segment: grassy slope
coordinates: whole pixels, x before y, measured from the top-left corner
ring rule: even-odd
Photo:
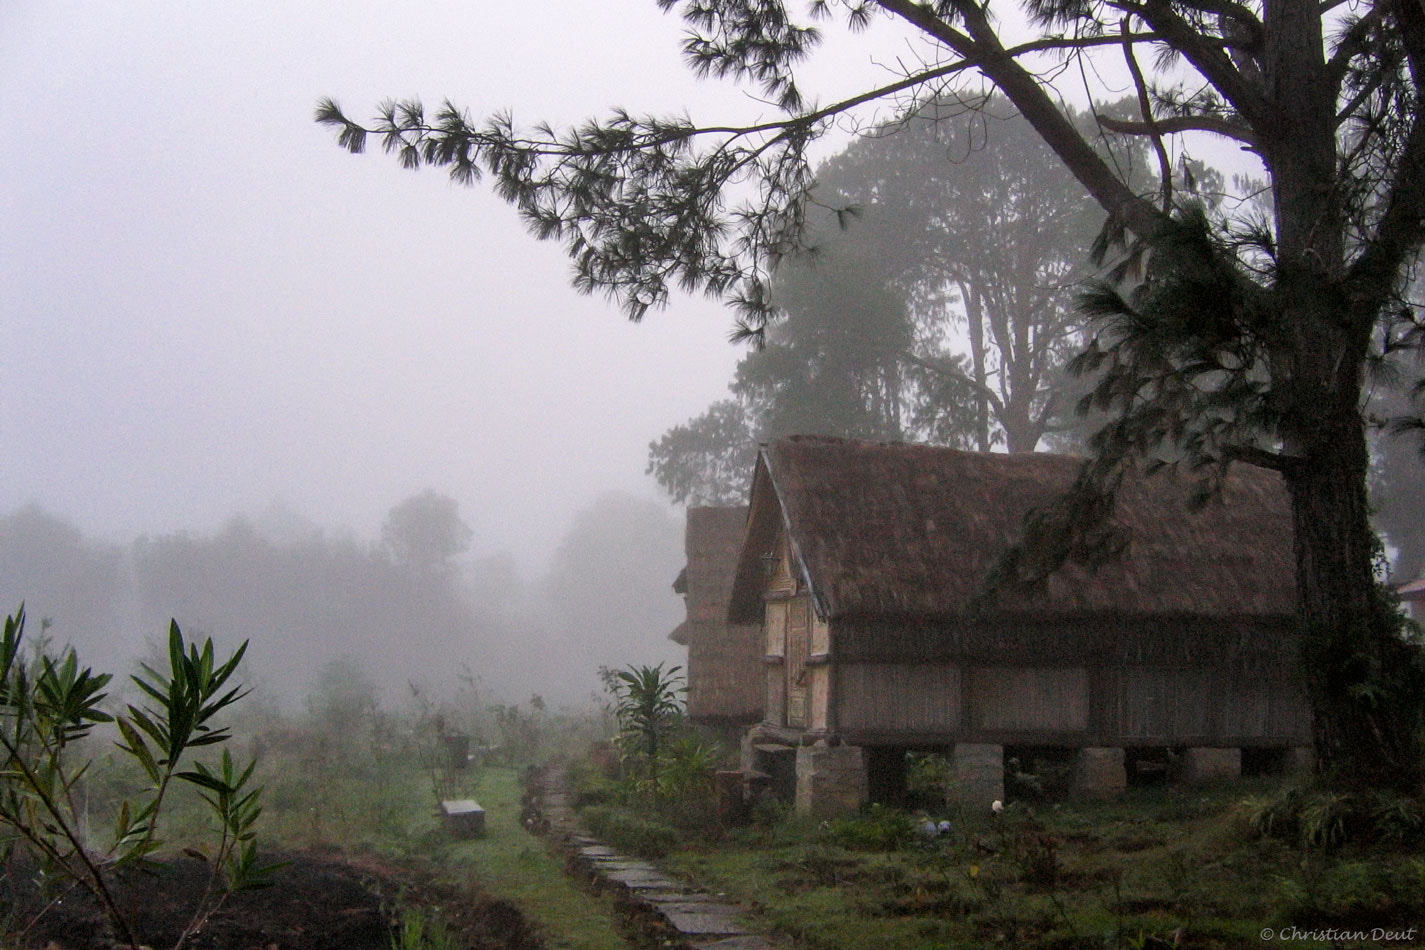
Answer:
[[[445,845],[440,859],[451,868],[468,869],[487,891],[517,903],[530,919],[538,922],[548,937],[551,946],[573,950],[598,950],[628,946],[618,932],[610,903],[594,897],[576,887],[541,842],[519,828],[517,819],[520,809],[519,784],[514,770],[489,768],[482,773],[474,792],[488,816],[487,832],[484,838]]]
[[[1013,946],[1031,948],[1170,946],[1180,927],[1183,947],[1260,947],[1263,927],[1340,928],[1421,927],[1422,898],[1414,897],[1425,880],[1425,862],[1406,852],[1315,856],[1247,833],[1244,796],[1269,792],[1269,785],[1246,784],[1199,791],[1169,789],[1135,792],[1116,802],[1041,807],[1031,821],[1019,807],[995,824],[987,815],[962,819],[956,833],[935,843],[885,853],[848,849],[834,827],[792,822],[769,830],[736,832],[726,841],[689,848],[667,859],[671,867],[760,910],[770,925],[818,950]],[[1053,885],[1026,881],[1035,858],[1053,851]],[[1298,939],[1293,947],[1327,947],[1331,942]],[[1343,892],[1352,887],[1360,893],[1343,902]],[[1345,946],[1387,945],[1347,940]]]
[[[397,865],[417,863],[448,884],[476,887],[492,896],[512,901],[541,929],[550,947],[571,950],[624,950],[628,945],[617,928],[611,902],[577,888],[540,841],[519,827],[520,791],[517,769],[491,766],[470,771],[454,792],[460,797],[475,797],[487,811],[487,832],[481,839],[453,841],[441,829],[434,808],[430,780],[407,757],[290,755],[270,751],[260,762],[258,778],[264,785],[265,808],[258,830],[262,850],[333,850]],[[165,836],[174,841],[201,841],[209,818],[191,802],[175,799]]]

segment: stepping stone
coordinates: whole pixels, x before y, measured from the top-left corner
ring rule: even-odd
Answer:
[[[581,857],[592,859],[597,859],[602,858],[613,859],[617,858],[617,854],[610,848],[600,845],[587,845],[579,848],[578,853]]]
[[[665,910],[662,915],[678,933],[684,936],[709,935],[726,935],[731,936],[744,935],[749,932],[737,915],[725,913],[687,913]]]
[[[649,905],[662,905],[668,903],[676,903],[688,900],[689,895],[681,892],[668,890],[646,890],[640,889],[637,895],[637,899]]]
[[[676,887],[675,883],[652,869],[618,871],[605,875],[606,880],[633,889],[656,890],[666,890]]]
[[[659,902],[657,909],[660,913],[667,913],[716,915],[734,917],[741,913],[741,908],[707,901],[686,899],[681,901],[671,901]]]
[[[699,950],[775,950],[775,945],[760,936],[748,934],[705,942],[700,941],[693,944]]]

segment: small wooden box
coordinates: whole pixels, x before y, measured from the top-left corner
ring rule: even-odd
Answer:
[[[457,838],[469,838],[483,835],[485,828],[485,810],[473,799],[441,801],[441,807],[444,826],[448,833]]]

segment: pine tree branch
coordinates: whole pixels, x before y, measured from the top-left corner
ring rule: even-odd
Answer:
[[[1208,82],[1256,129],[1271,117],[1270,105],[1262,92],[1254,87],[1234,64],[1219,42],[1203,34],[1174,10],[1169,0],[1145,0],[1141,3],[1120,4],[1120,8],[1139,17],[1161,36],[1168,46],[1181,53]]]
[[[1238,141],[1255,150],[1260,139],[1250,128],[1220,117],[1205,115],[1156,117],[1151,125],[1146,122],[1118,119],[1100,114],[1098,121],[1103,128],[1116,133],[1131,135],[1152,135],[1154,128],[1165,134],[1176,134],[1194,131],[1208,132]]]
[[[1359,257],[1350,265],[1344,281],[1355,320],[1369,324],[1374,322],[1396,288],[1395,276],[1403,264],[1418,253],[1425,242],[1425,123],[1417,115],[1396,166],[1395,174],[1389,185],[1385,205],[1373,238],[1367,242]]]
[[[967,32],[959,32],[926,6],[909,0],[875,0],[879,7],[945,44],[988,77],[1020,111],[1071,172],[1108,213],[1139,236],[1149,237],[1162,227],[1166,219],[1155,206],[1132,191],[1060,111],[1057,102],[1044,90],[1041,81],[1004,49],[992,24],[978,5],[968,0],[952,0],[955,8],[962,18]]]
[[[1222,453],[1225,458],[1286,474],[1304,464],[1305,460],[1299,457],[1273,452],[1250,446],[1227,445],[1223,447]]]

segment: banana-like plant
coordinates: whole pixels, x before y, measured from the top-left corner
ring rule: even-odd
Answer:
[[[652,761],[656,759],[661,740],[681,717],[683,710],[684,677],[678,675],[682,667],[674,666],[665,671],[661,662],[656,666],[631,666],[617,672],[611,683],[616,703],[615,709],[622,731],[637,736],[639,749]]]

